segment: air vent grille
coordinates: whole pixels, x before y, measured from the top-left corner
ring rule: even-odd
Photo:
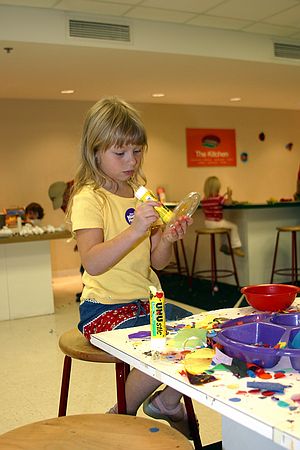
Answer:
[[[300,45],[289,44],[281,43],[274,43],[274,53],[276,57],[286,58],[299,59],[300,59]]]
[[[130,42],[130,27],[127,25],[105,23],[77,20],[69,20],[69,32],[71,37],[87,38],[92,39],[98,39]]]

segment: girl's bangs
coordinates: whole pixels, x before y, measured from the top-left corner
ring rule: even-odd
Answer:
[[[145,130],[137,126],[132,125],[128,128],[126,128],[121,126],[115,129],[111,135],[109,141],[111,142],[107,142],[107,148],[111,146],[121,147],[125,145],[136,145],[144,147],[147,146],[147,139],[146,135]]]

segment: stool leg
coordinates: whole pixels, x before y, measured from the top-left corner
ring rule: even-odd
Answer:
[[[295,232],[294,244],[295,254],[295,270],[296,277],[295,279],[297,284],[298,282],[298,270],[297,253],[297,232]]]
[[[60,397],[59,408],[58,417],[65,416],[66,416],[69,389],[70,377],[72,361],[72,358],[67,355],[66,355],[64,359],[63,372],[62,377],[61,388]]]
[[[117,395],[118,413],[121,414],[126,414],[127,410],[126,405],[125,384],[127,377],[129,373],[130,369],[129,365],[126,363],[121,362],[115,364],[116,377]]]
[[[191,273],[189,277],[189,285],[191,288],[192,282],[192,278],[194,273],[196,261],[197,251],[198,245],[199,235],[197,234],[195,242],[194,252],[193,259],[192,268]]]
[[[187,258],[184,245],[182,238],[180,241],[181,245],[182,252],[184,260],[186,273],[187,273],[187,277],[189,278],[189,271]]]
[[[297,283],[298,275],[297,255],[297,244],[296,231],[292,231],[292,284],[295,283]]]
[[[178,243],[176,242],[174,242],[173,245],[174,254],[177,268],[178,273],[181,274],[181,269],[179,255],[178,247]]]
[[[275,270],[277,255],[279,239],[280,231],[277,232],[275,247],[273,259],[272,269],[271,276],[270,284],[274,283],[273,282]]]
[[[191,398],[185,395],[183,396],[188,419],[188,421],[189,425],[192,439],[194,443],[195,450],[199,450],[203,448],[202,446],[201,439],[199,433],[199,428],[196,416],[194,411],[193,404]]]
[[[231,244],[230,236],[229,232],[226,232],[227,239],[228,245],[230,252],[230,254],[232,262],[233,269],[233,273],[236,283],[238,289],[240,288],[239,281],[237,273],[237,269],[236,267],[235,260],[232,247]]]
[[[217,269],[216,256],[215,239],[215,235],[213,234],[210,235],[211,245],[211,269],[212,289],[213,294],[215,291],[215,287],[217,283]]]

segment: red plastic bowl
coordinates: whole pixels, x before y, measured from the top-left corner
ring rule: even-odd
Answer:
[[[244,294],[247,301],[249,305],[256,309],[260,311],[268,311],[273,312],[287,309],[292,304],[296,297],[298,292],[300,292],[300,288],[296,286],[291,285],[277,284],[263,284],[259,285],[254,285],[241,288],[241,293]]]

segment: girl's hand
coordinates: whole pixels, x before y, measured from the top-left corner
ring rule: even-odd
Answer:
[[[227,195],[230,199],[232,196],[232,189],[229,187],[227,187]]]
[[[182,216],[171,226],[166,228],[163,233],[161,238],[171,243],[183,238],[186,233],[188,226],[189,226],[193,223],[193,219],[188,216]]]
[[[144,235],[149,229],[154,222],[156,222],[159,216],[153,206],[160,206],[160,202],[151,201],[147,201],[136,208],[133,221],[132,220],[131,227],[141,235]]]

